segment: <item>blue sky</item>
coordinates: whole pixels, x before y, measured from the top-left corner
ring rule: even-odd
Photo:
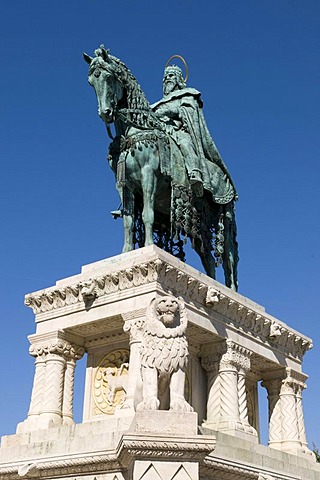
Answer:
[[[319,212],[320,28],[320,4],[318,0],[197,0],[149,2],[140,0],[89,0],[44,2],[39,0],[0,2],[1,62],[0,92],[1,194],[0,209],[2,231],[0,256],[2,300],[0,310],[2,331],[0,379],[3,385],[0,403],[0,434],[14,433],[17,423],[25,418],[28,410],[34,370],[33,359],[29,357],[27,335],[35,332],[33,313],[22,304],[25,294],[54,284],[57,279],[78,273],[82,265],[120,253],[122,245],[122,224],[111,219],[109,212],[119,205],[112,174],[106,162],[108,142],[104,126],[98,116],[94,93],[87,83],[87,66],[82,59],[82,50],[90,54],[102,43],[126,63],[136,76],[151,103],[161,98],[163,66],[172,54],[181,53],[188,62],[190,73],[188,84],[202,91],[208,126],[238,188],[240,200],[237,205],[240,256],[239,271],[239,292],[266,306],[267,311],[314,340],[314,349],[306,354],[303,370],[311,376],[303,396],[308,440],[320,446],[320,413],[317,407],[320,397],[319,362],[320,340],[318,301],[320,256],[319,249]],[[79,422],[81,413],[83,365],[79,367],[76,413]],[[191,255],[190,263],[199,268],[198,260]]]

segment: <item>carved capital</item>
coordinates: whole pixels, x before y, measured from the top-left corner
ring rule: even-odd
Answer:
[[[201,365],[207,373],[216,372],[219,370],[219,366],[222,355],[225,351],[225,342],[217,342],[212,344],[201,349]]]
[[[276,378],[272,379],[264,379],[261,384],[267,391],[269,396],[277,395],[279,394],[282,383],[282,379],[280,378]]]
[[[309,377],[301,372],[297,372],[290,368],[286,368],[286,377],[282,380],[282,384],[281,393],[292,393],[297,394],[297,393],[301,394],[301,393],[306,387],[305,381]]]
[[[250,359],[252,352],[238,344],[227,338],[226,343],[226,352],[222,355],[220,363],[220,369],[228,367],[234,367],[245,372],[250,370]]]
[[[58,336],[53,338],[43,339],[32,339],[29,337],[31,341],[31,345],[29,349],[30,356],[38,357],[45,356],[49,354],[54,354],[62,356],[68,359],[74,359],[76,360],[81,359],[85,351],[84,347],[72,344],[67,340]]]
[[[144,329],[146,309],[145,308],[138,311],[131,312],[127,314],[122,315],[124,322],[123,328],[124,332],[128,332],[130,335],[130,342],[141,342],[142,337]]]

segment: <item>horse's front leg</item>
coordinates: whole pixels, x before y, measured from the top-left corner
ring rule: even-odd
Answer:
[[[130,191],[127,187],[119,188],[119,192],[121,199],[123,207],[123,218],[124,238],[124,242],[122,252],[127,252],[133,250],[133,239],[134,217],[134,193]]]
[[[142,174],[143,203],[143,207],[142,218],[145,229],[145,246],[152,245],[153,243],[153,234],[154,214],[155,192],[156,192],[157,180],[154,170],[151,168],[144,168]]]

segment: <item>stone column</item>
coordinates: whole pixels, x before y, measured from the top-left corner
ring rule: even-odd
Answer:
[[[32,356],[36,356],[35,365],[35,372],[32,392],[30,406],[26,423],[27,421],[31,428],[37,425],[38,419],[41,412],[43,397],[45,380],[46,364],[45,354],[43,353],[38,356],[36,352],[32,349],[30,349],[30,353]],[[17,429],[17,433],[19,433],[22,427],[23,423],[19,424]]]
[[[130,338],[129,342],[130,350],[129,369],[128,374],[129,376],[126,397],[122,406],[118,408],[118,413],[127,411],[131,412],[135,411],[135,407],[141,400],[141,398],[137,398],[137,390],[139,386],[142,387],[141,375],[140,371],[141,367],[140,358],[140,349],[144,323],[145,321],[145,310],[139,312],[139,316],[132,318],[132,314],[124,315],[125,322],[123,328],[125,332],[129,332]]]
[[[238,391],[238,374],[236,358],[235,354],[237,346],[233,341],[226,340],[227,350],[222,356],[219,369],[220,385],[220,412],[219,429],[228,430],[235,430],[239,428],[240,422]]]
[[[282,450],[293,453],[302,455],[314,460],[314,454],[308,449],[306,437],[302,404],[302,391],[306,387],[305,383],[307,376],[302,373],[294,371],[290,368],[286,368],[286,376],[282,383],[280,394],[282,415],[283,435]]]
[[[205,427],[220,430],[236,436],[241,436],[247,439],[247,433],[253,438],[257,439],[257,432],[249,423],[248,418],[247,399],[246,380],[246,376],[250,369],[250,358],[251,352],[228,338],[223,348],[221,346],[213,347],[217,349],[209,355],[207,351],[202,360],[202,365],[207,372],[208,382],[207,418],[203,425]]]
[[[84,353],[84,348],[71,346],[66,361],[66,365],[64,377],[64,386],[63,397],[62,410],[63,424],[74,424],[73,417],[73,411],[74,389],[74,378],[76,363],[77,360],[81,359]]]
[[[248,395],[246,383],[246,378],[247,374],[250,370],[250,354],[247,350],[247,352],[242,352],[242,358],[240,359],[240,363],[238,373],[238,388],[239,410],[239,417],[245,431],[251,435],[258,436],[256,429],[249,423],[248,410],[248,400],[247,395]]]
[[[280,391],[280,401],[282,416],[282,450],[296,453],[300,446],[297,412],[296,403],[296,381],[291,375],[291,369],[286,368],[287,373],[286,378],[282,381],[282,385]]]
[[[308,444],[307,442],[305,429],[304,418],[302,403],[302,392],[305,387],[306,389],[306,385],[301,383],[297,387],[296,395],[297,417],[298,423],[299,437],[301,444],[304,449],[308,449]]]
[[[206,419],[202,425],[207,428],[216,429],[218,425],[220,416],[220,383],[219,368],[221,357],[221,344],[217,345],[213,345],[206,349],[206,351],[202,351],[201,365],[207,373],[207,408]]]
[[[282,383],[282,378],[264,379],[261,385],[267,389],[268,397],[269,423],[269,443],[268,443],[271,448],[280,449],[281,451],[282,433],[282,415],[280,401],[280,391]]]
[[[259,408],[258,399],[257,382],[257,378],[246,376],[246,387],[247,401],[248,419],[249,425],[253,427],[257,433],[259,439]]]
[[[73,417],[73,409],[74,387],[74,374],[76,362],[73,358],[67,360],[64,378],[64,390],[63,397],[62,410],[63,424],[74,424]]]
[[[262,382],[262,386],[266,387],[268,391],[269,409],[269,446],[284,451],[295,454],[306,456],[313,459],[313,453],[308,449],[305,431],[302,403],[302,391],[305,387],[305,382],[307,376],[288,367],[272,374],[272,378],[268,378]]]
[[[64,387],[64,377],[66,365],[66,360],[64,356],[58,353],[48,353],[46,360],[46,376],[44,388],[44,394],[42,408],[39,419],[39,428],[47,428],[51,426],[62,424],[62,407]]]
[[[84,350],[82,347],[76,347],[70,344],[65,338],[64,333],[59,331],[52,335],[36,335],[28,337],[32,343],[30,350],[30,354],[36,357],[35,366],[35,374],[30,407],[27,419],[18,425],[17,429],[17,433],[21,433],[33,430],[46,428],[64,423],[71,423],[73,415],[73,399],[74,377],[75,360],[82,357]]]

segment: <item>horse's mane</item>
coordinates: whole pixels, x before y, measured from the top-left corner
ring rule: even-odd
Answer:
[[[135,77],[124,63],[116,57],[109,54],[109,57],[115,65],[115,69],[117,74],[120,78],[126,90],[127,96],[128,108],[132,109],[145,110],[150,110],[150,105],[141,87]]]

